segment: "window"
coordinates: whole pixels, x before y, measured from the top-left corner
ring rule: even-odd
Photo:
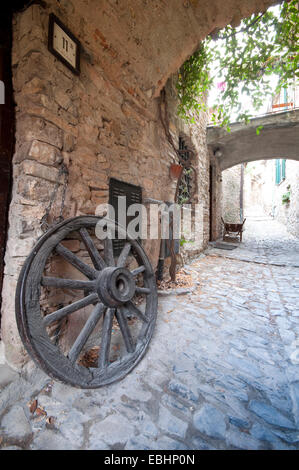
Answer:
[[[275,172],[276,170],[275,177],[275,181],[277,185],[281,183],[285,178],[286,170],[286,160],[284,159],[276,159],[275,162]]]
[[[133,204],[142,204],[142,191],[141,187],[130,184],[111,178],[109,185],[109,204],[114,208],[115,212],[115,219],[117,223],[121,219],[118,213],[118,198],[122,196],[122,197],[126,196],[126,229],[131,220],[136,218],[133,216],[127,216],[128,207]],[[125,240],[121,239],[114,239],[113,242],[114,255],[118,256],[125,244]]]

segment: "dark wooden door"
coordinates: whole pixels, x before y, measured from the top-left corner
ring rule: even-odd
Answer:
[[[4,264],[4,258],[7,234],[8,216],[8,209],[10,200],[11,188],[12,164],[12,157],[14,149],[14,108],[12,88],[11,48],[12,40],[12,20],[11,13],[2,12],[0,16],[0,79],[5,88],[5,103],[0,105],[0,294],[2,291],[2,287]]]

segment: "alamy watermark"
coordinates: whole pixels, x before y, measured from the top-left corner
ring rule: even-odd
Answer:
[[[147,239],[156,240],[160,239],[167,240],[173,239],[178,240],[184,239],[185,242],[199,243],[203,242],[203,204],[190,204],[182,206],[178,204],[168,204],[164,203],[160,204],[135,204],[127,205],[127,201],[125,196],[119,196],[116,208],[110,204],[102,204],[96,207],[96,215],[104,217],[97,223],[96,230],[96,236],[102,240],[106,238],[114,239],[115,238],[122,239],[129,238],[143,240]]]
[[[0,80],[0,105],[3,104],[5,104],[5,86],[4,82]]]

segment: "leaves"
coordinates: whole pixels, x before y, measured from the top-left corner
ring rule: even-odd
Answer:
[[[34,399],[28,403],[28,405],[30,413],[32,413],[32,414],[36,411],[38,402],[36,401],[38,400]]]
[[[261,125],[257,127],[256,130],[256,134],[259,135],[261,130],[263,129],[263,126]]]
[[[45,417],[47,414],[43,407],[40,406],[36,408],[35,413],[38,417],[39,416]]]
[[[292,0],[287,2],[283,2],[279,9],[266,11],[262,13],[243,20],[239,28],[234,28],[229,25],[223,30],[218,33],[216,40],[209,37],[201,43],[199,48],[183,65],[178,73],[177,88],[179,100],[178,115],[190,123],[195,122],[196,115],[203,111],[207,111],[206,100],[207,94],[216,80],[221,88],[220,97],[213,108],[211,116],[213,122],[227,128],[233,112],[237,113],[237,119],[248,122],[250,114],[240,101],[240,93],[247,94],[251,99],[254,107],[257,111],[273,93],[269,78],[276,74],[278,78],[278,84],[275,91],[276,94],[284,87],[294,84],[294,78],[299,76],[298,67],[298,48],[299,26],[297,0]]]
[[[52,416],[48,416],[46,411],[42,406],[38,404],[38,400],[36,399],[32,399],[27,405],[31,414],[34,415],[33,418],[36,422],[45,420],[46,418],[46,423],[47,427],[53,429],[55,425],[55,418]],[[50,387],[49,386],[48,384],[46,388]]]
[[[289,188],[289,186],[286,188],[289,189],[286,193],[282,195],[282,204],[288,204],[290,202],[291,192]]]

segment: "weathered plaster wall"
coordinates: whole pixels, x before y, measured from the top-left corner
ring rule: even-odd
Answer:
[[[152,197],[161,200],[169,200],[174,189],[169,177],[169,165],[174,159],[174,154],[164,135],[159,119],[157,97],[168,78],[196,48],[200,39],[210,32],[230,22],[238,23],[239,19],[275,2],[268,0],[250,0],[240,3],[235,0],[221,1],[174,0],[170,5],[165,1],[144,1],[92,0],[86,1],[48,0],[45,8],[35,5],[14,16],[13,61],[13,78],[16,107],[16,152],[14,158],[14,183],[9,218],[10,227],[8,237],[2,311],[2,336],[5,343],[7,360],[17,366],[23,362],[24,354],[14,320],[14,294],[20,268],[40,233],[39,220],[43,215],[58,176],[60,163],[64,162],[69,170],[69,186],[64,217],[82,214],[93,214],[97,205],[107,201],[109,176],[143,186],[143,198]],[[77,36],[82,44],[81,75],[77,78],[47,50],[48,14],[53,11]],[[201,183],[199,197],[204,203],[204,224],[208,223],[206,159],[200,155],[198,172]],[[145,248],[152,260],[158,259],[159,243],[145,243]],[[197,150],[204,141],[203,126],[190,136]],[[59,208],[54,205],[53,214],[57,215]]]
[[[260,161],[250,162],[245,166],[244,179],[244,195],[245,215],[255,215],[257,216],[265,214],[269,216],[273,216],[273,201],[275,186],[275,164],[274,160],[262,160]]]

